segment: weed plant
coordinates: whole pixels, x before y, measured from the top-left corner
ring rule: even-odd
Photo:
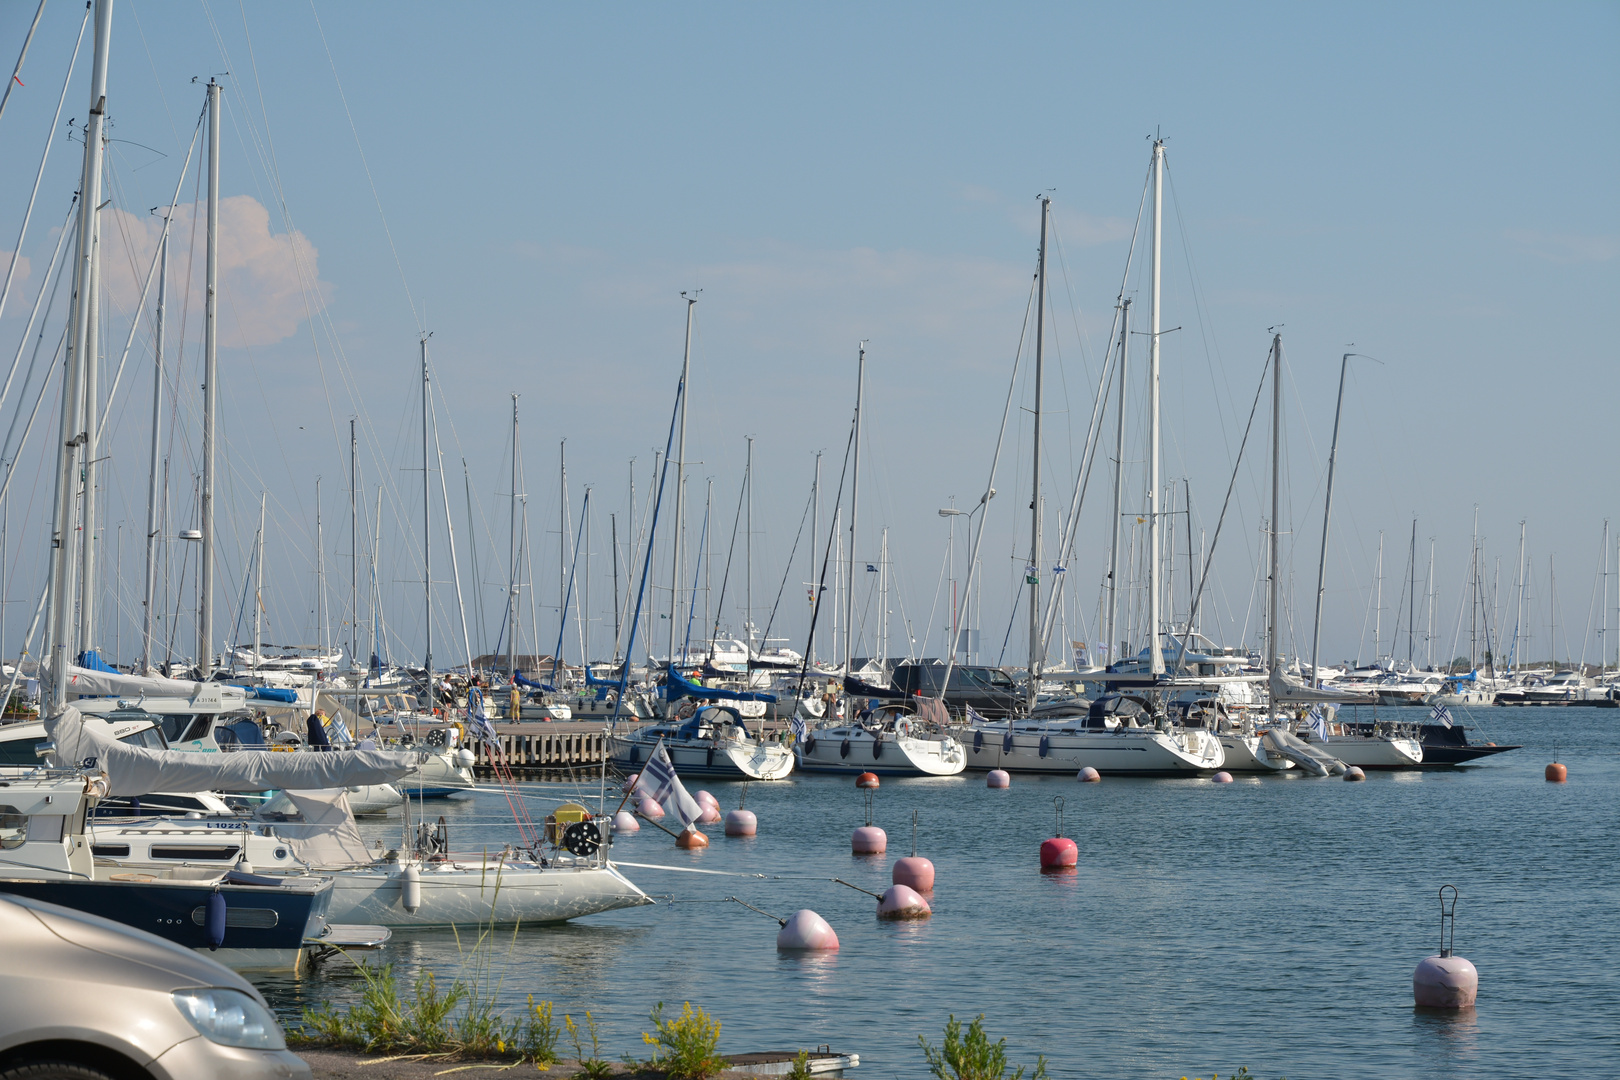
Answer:
[[[725,1068],[727,1062],[717,1052],[721,1023],[709,1017],[705,1010],[693,1008],[690,1002],[685,1002],[681,1015],[671,1020],[662,1019],[664,1004],[660,1001],[649,1014],[654,1032],[643,1034],[643,1043],[654,1047],[653,1056],[646,1064],[665,1072],[669,1080],[706,1080]]]
[[[592,1013],[587,1009],[584,1028],[588,1033],[592,1052],[587,1056],[584,1049],[581,1025],[575,1022],[570,1015],[565,1014],[564,1025],[570,1040],[574,1046],[580,1069],[575,1075],[575,1080],[606,1080],[614,1074],[613,1064],[602,1057],[597,1024]]]
[[[937,1050],[920,1034],[918,1039],[933,1076],[941,1080],[1002,1080],[1009,1077],[1006,1055],[1006,1038],[991,1044],[983,1028],[984,1015],[980,1014],[970,1025],[964,1038],[960,1022],[951,1014],[947,1021],[943,1047]],[[1043,1056],[1038,1058],[1029,1080],[1046,1080],[1046,1061]],[[1026,1070],[1021,1066],[1010,1074],[1010,1080],[1022,1080]]]

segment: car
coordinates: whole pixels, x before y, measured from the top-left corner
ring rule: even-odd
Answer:
[[[286,1049],[283,1033],[259,992],[241,976],[206,956],[122,924],[43,901],[0,894],[0,1050],[0,1080],[195,1080],[202,1077],[241,1080],[310,1080],[309,1065]]]

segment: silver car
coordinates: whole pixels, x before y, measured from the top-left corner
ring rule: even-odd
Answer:
[[[310,1067],[286,1049],[282,1031],[257,991],[239,975],[207,957],[140,930],[49,903],[0,894],[0,1066],[0,1080],[209,1080],[310,1079]]]

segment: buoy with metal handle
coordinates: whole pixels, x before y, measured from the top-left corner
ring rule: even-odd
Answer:
[[[1099,771],[1095,767],[1089,766],[1085,766],[1079,772],[1077,778],[1080,782],[1098,782],[1101,778]]]
[[[1040,864],[1043,871],[1071,869],[1077,867],[1078,853],[1076,842],[1062,835],[1062,821],[1064,801],[1063,796],[1058,796],[1053,799],[1056,818],[1056,836],[1043,842],[1040,848]]]
[[[856,787],[863,789],[874,789],[880,787],[880,779],[876,774],[868,771],[859,775],[856,780]]]
[[[852,855],[868,855],[883,854],[886,849],[886,832],[873,824],[873,793],[868,789],[865,793],[865,824],[855,829],[852,835],[851,845]]]
[[[913,842],[911,855],[898,859],[892,868],[891,879],[894,885],[904,885],[917,892],[925,894],[932,891],[935,878],[935,868],[931,861],[917,855],[917,828],[918,814],[914,809],[913,820]]]
[[[1453,954],[1456,903],[1460,895],[1456,887],[1448,884],[1440,887],[1441,927],[1440,953],[1421,960],[1413,975],[1413,993],[1415,1005],[1421,1008],[1456,1010],[1471,1008],[1475,1005],[1478,987],[1478,971],[1471,962]]]

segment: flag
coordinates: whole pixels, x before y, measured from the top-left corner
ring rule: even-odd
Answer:
[[[1067,567],[1063,565],[1055,565],[1052,571],[1056,574],[1066,573]]]
[[[702,814],[702,809],[681,783],[661,739],[637,780],[636,791],[655,800],[669,813],[679,819],[683,827],[693,825]]]
[[[790,721],[790,728],[795,743],[800,743],[805,742],[808,730],[806,722],[802,717],[795,713]]]
[[[1318,704],[1312,706],[1306,717],[1308,725],[1313,732],[1320,738],[1324,740],[1328,737],[1328,726],[1326,716],[1322,706]]]
[[[878,569],[875,564],[868,563],[866,566],[866,572],[878,573]]]
[[[1452,728],[1452,719],[1448,708],[1445,704],[1441,703],[1433,706],[1431,714],[1431,721],[1439,724],[1447,728]]]
[[[467,726],[470,733],[487,745],[493,746],[496,742],[496,732],[486,713],[482,691],[475,688],[469,692],[467,711]]]
[[[341,742],[352,745],[354,740],[341,716],[333,716],[329,721],[328,726]]]
[[[988,722],[982,715],[977,713],[971,705],[966,705],[965,710],[966,720],[971,724],[983,724]]]

